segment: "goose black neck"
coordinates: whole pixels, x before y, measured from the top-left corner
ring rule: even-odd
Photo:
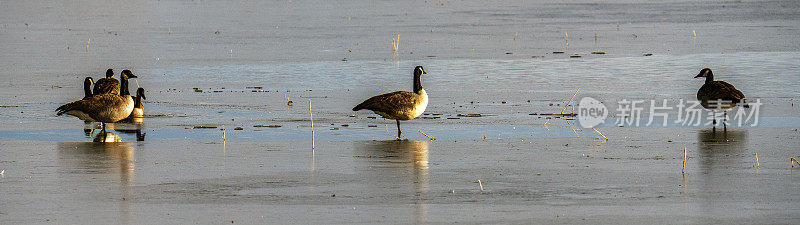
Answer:
[[[94,94],[92,94],[92,90],[91,85],[92,85],[91,81],[87,79],[84,84],[84,87],[85,97],[90,97]]]
[[[422,87],[420,79],[421,75],[420,73],[416,73],[414,74],[413,89],[414,93],[420,94],[423,88]]]
[[[142,108],[143,106],[141,101],[142,97],[142,96],[137,94],[137,95],[134,99],[134,108]]]
[[[128,84],[128,80],[127,76],[123,76],[121,77],[120,90],[120,94],[121,96],[130,95]]]
[[[711,71],[709,71],[706,76],[706,80],[705,83],[712,83],[714,81],[713,74]]]

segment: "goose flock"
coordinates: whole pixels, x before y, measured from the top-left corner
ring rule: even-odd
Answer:
[[[85,95],[83,99],[65,104],[57,108],[56,111],[58,116],[65,114],[74,116],[86,122],[100,122],[102,125],[102,131],[105,131],[106,123],[114,123],[130,117],[142,116],[141,98],[145,98],[143,88],[139,88],[137,91],[136,101],[130,94],[129,89],[129,79],[138,78],[129,70],[123,70],[120,75],[120,80],[113,78],[114,74],[113,69],[108,69],[106,73],[106,77],[101,79],[96,82],[90,77],[85,78],[84,85]],[[95,85],[91,92],[89,86]]]
[[[143,118],[143,107],[142,100],[146,99],[144,88],[138,88],[135,96],[130,95],[128,79],[137,78],[130,70],[123,70],[120,74],[120,80],[115,79],[113,69],[107,69],[105,77],[96,82],[90,77],[86,77],[84,81],[84,97],[79,100],[62,105],[56,109],[58,116],[65,114],[74,116],[86,122],[100,122],[105,132],[105,123],[113,123],[127,119]],[[411,120],[421,115],[426,110],[428,103],[428,96],[421,83],[421,76],[426,73],[422,66],[416,66],[413,71],[413,82],[412,91],[397,91],[374,96],[355,106],[352,110],[357,111],[367,109],[387,119],[395,120],[397,125],[397,134],[396,139],[401,140],[403,136],[400,128],[400,120]],[[704,68],[694,78],[706,78],[705,82],[697,93],[697,99],[705,109],[727,111],[739,104],[748,109],[744,94],[731,84],[724,81],[715,81],[712,71],[708,68]],[[716,128],[716,117],[713,124]]]

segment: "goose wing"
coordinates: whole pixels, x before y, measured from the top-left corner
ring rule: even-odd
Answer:
[[[414,108],[417,98],[417,94],[412,92],[402,91],[393,92],[379,95],[370,98],[361,103],[352,109],[356,111],[363,109],[370,109],[368,110],[390,113],[398,111],[402,111]]]
[[[724,100],[730,100],[736,103],[745,97],[743,93],[737,89],[732,85],[726,82],[722,81],[714,81],[714,82],[703,85],[698,93],[698,97],[702,97],[707,100],[721,99]]]
[[[734,99],[738,100],[746,98],[745,97],[745,96],[741,91],[737,89],[731,84],[724,81],[715,81],[716,84],[720,87],[720,91],[723,92],[728,93],[728,95],[729,99],[733,100]]]

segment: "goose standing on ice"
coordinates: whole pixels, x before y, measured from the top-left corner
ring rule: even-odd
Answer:
[[[134,107],[130,115],[126,118],[120,121],[121,122],[130,123],[139,125],[143,123],[143,104],[142,99],[146,99],[146,97],[144,93],[145,92],[144,88],[138,87],[136,96],[133,96],[134,102]],[[119,130],[117,131],[121,131],[123,130]]]
[[[93,95],[92,90],[92,86],[94,82],[92,77],[86,77],[84,81],[84,96],[83,100],[90,99]],[[89,117],[87,118],[79,118],[81,119],[86,123],[84,124],[89,124],[95,121]],[[90,135],[93,129],[86,129],[84,130],[88,136],[89,135]]]
[[[112,69],[108,69],[106,73],[106,77],[98,80],[95,84],[93,90],[94,95],[106,94],[107,93],[120,94],[120,83],[117,79],[113,78],[114,73]]]
[[[136,124],[142,124],[143,122],[143,104],[142,99],[146,99],[144,92],[145,92],[144,88],[139,87],[137,90],[137,94],[133,97],[134,101],[134,107],[130,115],[125,119],[120,122],[124,122]]]
[[[745,101],[745,95],[731,84],[724,81],[715,81],[712,72],[709,68],[703,68],[695,78],[705,77],[705,84],[697,91],[697,98],[704,108],[714,110],[721,109],[725,112],[724,119],[727,119],[727,110],[735,107],[737,103],[742,103],[744,108],[750,108]],[[713,119],[714,128],[716,124],[716,119]],[[722,125],[726,128],[724,121]]]
[[[139,87],[137,90],[137,94],[135,98],[134,99],[134,107],[132,112],[129,117],[130,118],[142,118],[143,116],[143,110],[142,99],[146,99],[146,97],[144,93],[144,88]]]
[[[422,74],[426,74],[422,66],[417,66],[413,72],[413,92],[399,91],[378,95],[370,98],[364,101],[353,108],[353,112],[365,109],[371,110],[385,118],[396,120],[398,132],[397,139],[402,139],[400,124],[399,120],[410,120],[422,114],[425,110],[428,104],[428,97],[420,82],[420,78]]]
[[[105,130],[105,123],[112,123],[127,118],[133,110],[134,106],[134,101],[129,92],[128,87],[128,79],[138,77],[130,73],[122,73],[121,76],[122,81],[120,86],[121,90],[120,94],[107,93],[105,94],[95,95],[90,98],[69,103],[61,106],[56,109],[58,115],[66,114],[75,116],[83,120],[92,119],[90,120],[101,122],[103,126],[103,130]]]

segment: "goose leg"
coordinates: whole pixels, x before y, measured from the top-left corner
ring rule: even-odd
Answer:
[[[400,140],[402,139],[402,136],[400,126],[399,120],[396,120],[397,127],[398,131],[397,139]]]
[[[717,122],[716,119],[716,111],[714,110],[712,110],[713,122],[714,127],[715,127]]]
[[[712,110],[712,120],[713,124],[712,129],[712,133],[715,132],[716,127],[716,123],[715,112],[716,111]]]
[[[727,111],[724,111],[723,124],[724,131],[728,130],[727,129],[726,127],[727,115]]]

